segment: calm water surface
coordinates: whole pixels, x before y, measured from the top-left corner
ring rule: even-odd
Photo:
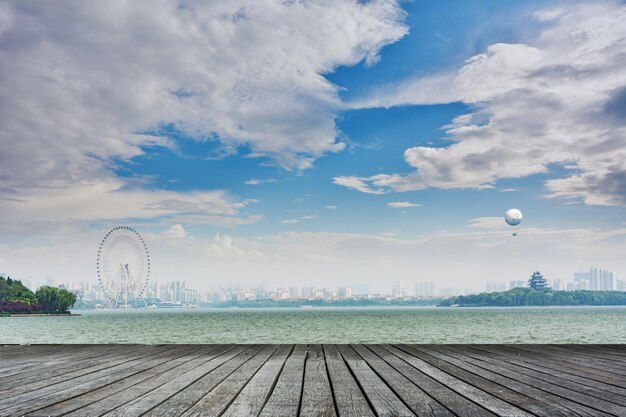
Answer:
[[[393,308],[291,309],[227,309],[127,311],[80,311],[79,317],[26,317],[0,318],[0,343],[145,343],[149,344],[170,343],[438,343],[626,343],[626,307],[568,307],[564,308]]]

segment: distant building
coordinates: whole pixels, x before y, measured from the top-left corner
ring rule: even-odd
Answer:
[[[290,287],[289,290],[290,298],[293,299],[297,299],[299,296],[299,289],[296,287]]]
[[[557,291],[564,291],[565,289],[565,284],[563,280],[561,279],[556,279],[554,282],[553,289]]]
[[[617,280],[616,283],[616,290],[619,291],[626,291],[626,281],[622,280]]]
[[[395,298],[399,298],[403,297],[403,283],[399,281],[396,281],[392,286],[392,296]]]
[[[352,291],[350,287],[339,287],[337,293],[338,298],[343,300],[352,298]]]
[[[486,286],[486,290],[488,293],[493,292],[503,292],[507,290],[507,287],[505,282],[500,282],[494,281],[492,282],[487,282]]]
[[[548,289],[548,287],[546,279],[541,275],[539,271],[535,271],[532,275],[528,283],[530,288],[540,291],[544,291]]]
[[[434,297],[435,295],[435,286],[434,282],[430,281],[426,282],[416,282],[415,285],[415,296],[420,297]]]
[[[613,290],[615,287],[615,278],[613,272],[599,267],[591,267],[589,272],[578,272],[573,274],[574,282],[574,290],[591,290],[598,291]]]

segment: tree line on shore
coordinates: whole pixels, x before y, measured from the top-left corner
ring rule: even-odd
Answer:
[[[508,291],[502,292],[483,293],[453,297],[442,301],[438,306],[473,306],[477,307],[488,306],[580,306],[584,305],[595,306],[607,306],[626,305],[626,292],[620,291],[554,291],[550,290],[544,291],[535,290],[530,288],[516,288]]]
[[[52,313],[56,314],[63,313],[68,313],[70,308],[76,303],[76,296],[67,290],[49,286],[45,286],[41,287],[34,293],[26,287],[18,280],[0,276],[0,314],[18,314],[39,313],[43,314]]]

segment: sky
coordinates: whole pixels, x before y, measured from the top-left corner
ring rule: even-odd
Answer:
[[[19,0],[0,2],[0,271],[19,279],[96,280],[96,250],[109,229],[121,225],[133,227],[142,235],[152,256],[152,280],[187,280],[194,288],[302,286],[358,286],[389,293],[393,282],[433,281],[440,287],[483,289],[487,281],[525,280],[537,269],[550,279],[571,280],[572,273],[597,265],[614,271],[619,280],[626,276],[626,5],[620,1],[351,1],[200,1],[182,0],[85,2]],[[515,237],[502,215],[513,206],[525,215]]]

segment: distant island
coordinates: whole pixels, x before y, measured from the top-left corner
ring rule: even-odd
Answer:
[[[503,292],[484,293],[452,297],[443,300],[437,305],[443,307],[457,306],[464,307],[482,307],[547,306],[626,306],[626,292],[620,291],[590,291],[586,290],[574,291],[567,291],[537,290],[530,288],[516,288]]]
[[[43,316],[52,315],[70,315],[70,309],[76,302],[76,296],[72,293],[66,290],[48,286],[41,287],[34,293],[26,287],[18,280],[14,280],[9,277],[4,277],[0,276],[0,317],[4,316],[27,315]]]

